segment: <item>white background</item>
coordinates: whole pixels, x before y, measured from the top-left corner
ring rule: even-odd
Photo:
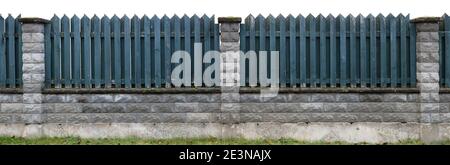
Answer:
[[[441,16],[446,12],[450,13],[450,0],[157,0],[155,1],[149,0],[49,0],[2,0],[0,3],[0,13],[4,18],[8,14],[15,16],[22,13],[22,17],[40,17],[49,19],[55,14],[59,16],[66,14],[71,17],[75,14],[79,16],[85,14],[90,17],[96,14],[100,16],[106,15],[111,16],[114,14],[121,16],[125,14],[131,16],[135,14],[139,16],[146,14],[149,16],[157,15],[162,17],[165,13],[169,16],[186,14],[189,16],[196,14],[200,16],[204,14],[219,16],[236,16],[245,17],[249,14],[257,15],[261,14],[265,16],[269,14],[277,15],[281,14],[285,15],[290,14],[296,15],[301,14],[305,15],[310,14],[317,15],[321,13],[325,15],[332,14],[334,15],[341,14],[345,15],[350,14],[356,15],[360,13],[364,15],[372,14],[375,15],[381,13],[386,15],[390,13],[396,15],[400,13],[409,14],[411,18],[423,16]]]

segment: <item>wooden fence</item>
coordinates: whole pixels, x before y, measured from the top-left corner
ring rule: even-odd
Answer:
[[[0,14],[0,88],[17,88],[21,87],[22,81],[22,62],[21,29],[21,25],[18,21],[20,17],[15,18],[10,15],[5,19]]]
[[[179,50],[184,50],[190,53],[193,59],[194,43],[202,43],[203,52],[210,50],[219,50],[219,34],[218,25],[214,23],[214,16],[210,17],[206,16],[200,17],[195,15],[191,17],[184,16],[180,19],[177,15],[170,18],[165,16],[160,19],[156,16],[149,18],[145,16],[141,18],[135,16],[130,19],[126,15],[121,18],[114,16],[110,19],[106,16],[100,18],[96,16],[89,18],[85,15],[81,19],[76,16],[70,18],[64,15],[61,19],[55,15],[45,29],[45,35],[46,71],[45,76],[46,87],[65,88],[131,88],[170,87],[170,79],[171,71],[175,64],[169,63],[172,53]]]
[[[335,17],[331,15],[325,17],[321,15],[315,17],[311,15],[305,17],[301,15],[295,17],[291,15],[284,17],[280,15],[275,18],[271,15],[266,18],[260,15],[255,18],[251,15],[245,19],[245,23],[241,25],[241,49],[245,52],[251,50],[258,52],[263,51],[279,51],[280,57],[280,85],[286,87],[363,87],[414,87],[416,83],[415,26],[409,20],[409,16],[398,15],[397,18],[390,14],[386,17],[379,15],[375,17],[371,15],[365,17],[361,15],[355,17],[351,15],[345,17],[341,15]],[[248,85],[248,68],[246,74],[241,80]]]

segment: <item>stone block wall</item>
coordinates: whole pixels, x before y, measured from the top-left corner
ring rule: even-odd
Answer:
[[[222,103],[221,94],[211,94],[89,94],[46,94],[42,100],[44,123],[213,123],[234,124],[252,122],[299,123],[322,122],[399,122],[403,123],[412,122],[420,122],[420,106],[417,102],[419,94],[415,93],[363,93],[320,94],[312,93],[285,93],[269,99],[262,99],[258,94],[250,93],[240,94],[239,102]],[[241,107],[233,112],[234,116],[222,112],[222,105],[230,103],[237,104]],[[18,122],[12,120],[8,123]],[[447,118],[446,122],[450,122]]]

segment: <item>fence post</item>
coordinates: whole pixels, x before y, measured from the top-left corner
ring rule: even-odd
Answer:
[[[45,54],[44,53],[44,25],[49,21],[44,19],[38,18],[21,18],[20,21],[22,24],[22,50],[23,54],[22,58],[23,64],[22,68],[23,72],[23,95],[24,113],[32,114],[26,117],[25,122],[30,123],[41,123],[43,119],[42,116],[43,111],[42,104],[42,94],[41,92],[44,85],[45,66],[44,61]]]
[[[222,59],[221,64],[221,86],[229,87],[234,86],[239,86],[239,78],[240,80],[239,71],[239,54],[240,48],[239,43],[240,37],[239,39],[239,34],[241,19],[240,17],[219,17],[220,31],[220,36],[221,42],[220,46],[221,58]]]
[[[439,110],[439,59],[439,25],[440,17],[421,17],[412,20],[416,27],[416,46],[417,62],[416,67],[417,85],[420,91],[419,103],[420,105],[420,122],[425,123],[436,123],[440,121]]]
[[[240,77],[239,70],[240,72],[239,64],[240,66],[240,52],[239,35],[241,19],[240,17],[219,17],[218,20],[220,28],[220,42],[221,40],[220,49],[220,75],[221,97],[221,121],[224,123],[232,123],[239,122],[239,103],[240,97],[239,93]]]

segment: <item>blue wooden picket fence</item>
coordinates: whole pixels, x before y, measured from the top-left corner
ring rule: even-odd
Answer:
[[[10,15],[5,19],[0,14],[0,88],[17,88],[21,87],[22,81],[22,62],[21,29],[21,23],[19,22],[20,16],[15,18]]]
[[[439,47],[440,53],[440,73],[440,84],[441,86],[446,88],[450,87],[450,17],[446,14],[444,14],[442,18],[443,18],[443,21],[440,27],[439,37],[440,43],[440,49]]]
[[[251,50],[258,52],[263,51],[279,51],[280,57],[280,86],[291,87],[415,87],[416,81],[415,26],[409,20],[409,16],[399,15],[395,17],[391,14],[386,17],[379,15],[375,17],[371,15],[365,17],[361,15],[355,17],[351,15],[345,17],[341,15],[335,17],[331,15],[325,17],[321,15],[315,17],[311,15],[305,17],[301,15],[295,17],[291,15],[285,17],[281,15],[275,18],[271,15],[266,18],[260,15],[255,18],[251,15],[245,19],[245,23],[241,25],[241,33],[240,48],[245,52]],[[246,68],[245,80],[240,79],[248,84],[249,76]]]
[[[46,72],[45,76],[46,87],[57,88],[135,88],[170,87],[171,70],[177,65],[170,63],[172,53],[179,50],[184,50],[190,53],[193,62],[194,48],[194,43],[202,43],[203,52],[211,50],[219,50],[219,33],[218,26],[214,21],[214,17],[202,16],[201,18],[195,15],[191,17],[185,15],[181,18],[175,15],[171,18],[165,16],[161,18],[155,16],[151,18],[144,16],[140,18],[136,16],[130,18],[126,16],[121,17],[115,16],[111,18],[105,16],[101,18],[94,16],[90,18],[85,15],[81,18],[74,16],[70,18],[64,15],[61,19],[56,15],[51,19],[51,23],[45,26],[45,36]]]

